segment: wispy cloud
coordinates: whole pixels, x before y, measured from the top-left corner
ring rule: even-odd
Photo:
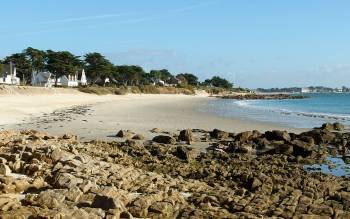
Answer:
[[[205,6],[217,3],[220,0],[213,0],[211,1],[207,1],[191,5],[186,7],[174,9],[172,10],[169,11],[171,12],[182,12],[189,11]]]
[[[91,16],[86,16],[80,17],[66,18],[54,20],[42,21],[37,22],[34,24],[45,24],[64,23],[86,21],[104,19],[119,17],[134,15],[139,15],[146,14],[145,12],[141,13],[142,12],[124,12],[126,13],[106,14]],[[195,4],[190,5],[185,7],[173,9],[166,11],[166,14],[173,13],[171,14],[177,13],[194,10],[194,9],[209,5],[218,2],[218,0],[212,0],[210,1],[202,2]],[[137,20],[141,21],[150,20],[148,17],[144,17],[146,18],[134,19]]]
[[[86,16],[70,18],[65,18],[54,20],[40,21],[33,24],[36,25],[54,24],[69,23],[74,23],[78,22],[87,21],[116,18],[119,17],[137,16],[141,16],[137,18],[137,17],[126,18],[119,20],[106,21],[102,24],[85,24],[87,25],[80,24],[74,27],[68,27],[50,28],[46,29],[41,27],[40,30],[35,31],[21,32],[17,32],[13,34],[9,31],[3,32],[3,35],[12,36],[25,36],[46,33],[62,32],[67,31],[82,29],[86,29],[95,28],[103,26],[108,26],[122,24],[138,23],[143,22],[162,19],[173,16],[180,13],[193,10],[216,3],[221,0],[211,0],[194,4],[180,8],[171,9],[159,12],[153,12],[148,14],[144,12],[130,12],[111,14],[104,14],[92,16]]]
[[[109,14],[98,15],[94,16],[86,16],[82,17],[68,18],[53,20],[43,21],[37,22],[34,24],[48,24],[61,23],[65,23],[83,21],[96,20],[103,19],[119,17],[133,15],[141,14],[142,13],[133,12],[129,12],[127,13]]]

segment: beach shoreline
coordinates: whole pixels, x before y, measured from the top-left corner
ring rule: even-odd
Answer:
[[[69,89],[69,91],[63,89],[59,89],[55,92],[46,94],[29,94],[32,98],[28,98],[28,94],[9,94],[0,96],[0,104],[8,106],[0,110],[0,114],[6,119],[1,120],[0,129],[7,129],[19,130],[28,129],[34,129],[59,135],[67,133],[77,134],[81,140],[91,140],[95,139],[110,140],[114,140],[114,135],[120,130],[131,130],[151,138],[154,134],[150,132],[151,129],[158,128],[167,132],[177,132],[183,129],[197,129],[212,130],[216,128],[226,131],[233,132],[239,132],[251,130],[257,130],[262,132],[275,129],[298,133],[305,130],[288,127],[273,123],[245,120],[241,118],[229,118],[201,111],[199,107],[204,107],[206,103],[210,98],[206,94],[194,95],[164,94],[137,94],[115,95],[104,95],[100,96],[91,94],[86,94],[75,90]]]

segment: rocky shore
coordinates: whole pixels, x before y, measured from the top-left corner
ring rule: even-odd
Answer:
[[[348,178],[305,171],[304,165],[323,163],[328,156],[341,155],[346,161],[350,144],[350,135],[341,124],[335,123],[298,134],[281,131],[230,133],[215,129],[211,131],[199,130],[183,130],[178,133],[168,133],[157,129],[151,130],[158,135],[152,139],[145,139],[142,135],[126,130],[121,130],[114,134],[119,141],[109,142],[97,141],[79,142],[74,135],[55,136],[33,130],[17,132],[9,131],[0,131],[0,218],[260,218],[264,217],[285,218],[350,218],[350,182]],[[191,146],[199,142],[205,143],[209,146],[204,154]]]
[[[309,97],[302,95],[280,94],[231,94],[229,95],[219,96],[220,98],[225,99],[247,100],[273,100],[294,99],[304,99]]]

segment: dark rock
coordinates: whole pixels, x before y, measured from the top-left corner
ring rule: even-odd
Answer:
[[[180,133],[178,137],[178,140],[181,141],[185,141],[189,144],[191,144],[192,140],[193,142],[194,140],[193,134],[191,129],[188,129],[180,131]]]
[[[120,130],[116,135],[116,137],[129,139],[130,138],[131,138],[136,134],[128,130]]]
[[[311,146],[314,146],[315,145],[315,141],[314,138],[307,136],[300,136],[300,140],[301,140],[307,143]]]
[[[281,94],[229,94],[231,95],[219,96],[219,97],[224,99],[228,99],[247,100],[259,100],[263,99],[270,100],[276,99],[280,100],[285,99],[303,99],[308,98],[307,96],[299,95]]]
[[[293,155],[297,157],[298,156],[300,156],[304,158],[307,157],[311,156],[313,152],[312,149],[305,147],[303,147],[299,145],[293,145]]]
[[[125,144],[130,147],[135,148],[144,148],[144,146],[143,141],[137,140],[133,140],[134,139],[130,140],[126,140]]]
[[[315,129],[313,130],[299,134],[304,138],[306,137],[310,137],[313,138],[315,144],[328,143],[332,142],[335,138],[336,136],[335,134],[331,132],[326,130],[321,130]]]
[[[62,139],[69,140],[77,141],[76,140],[78,139],[76,135],[68,134],[64,134],[62,137]]]
[[[324,143],[330,143],[334,141],[336,137],[337,136],[333,133],[328,131],[325,131],[321,132],[321,141]]]
[[[277,154],[280,154],[289,155],[293,154],[294,148],[292,145],[287,144],[283,144],[275,148],[274,152]]]
[[[258,139],[254,139],[254,143],[257,145],[256,148],[257,150],[261,150],[265,149],[272,144],[271,143],[270,141],[269,141],[265,138],[256,138]]]
[[[156,136],[151,140],[158,143],[169,144],[174,144],[176,143],[176,139],[174,137],[166,135],[158,135],[160,136]]]
[[[238,141],[242,142],[246,142],[252,138],[253,136],[253,132],[251,131],[248,131],[240,133],[235,136],[235,140]]]
[[[350,164],[350,157],[348,156],[343,156],[342,158],[345,164]]]
[[[175,151],[174,155],[183,160],[189,161],[195,159],[198,155],[198,151],[192,148],[182,146],[178,146]]]
[[[290,141],[291,139],[290,135],[287,133],[289,132],[277,130],[272,130],[274,131],[269,131],[265,132],[265,137],[269,140],[278,140],[276,141],[282,140],[286,142]]]
[[[248,190],[253,191],[255,190],[262,185],[262,183],[258,178],[254,177],[252,178],[251,178],[248,180],[247,187]]]
[[[114,197],[106,196],[97,194],[94,199],[91,205],[91,207],[96,208],[100,208],[104,210],[115,209],[122,209],[124,210],[125,208],[123,204],[118,198]]]
[[[210,136],[213,138],[221,140],[222,139],[227,139],[229,137],[229,133],[221,130],[215,129],[211,132],[210,131]]]
[[[146,138],[144,136],[140,134],[137,134],[133,136],[132,139],[135,140],[143,140]]]

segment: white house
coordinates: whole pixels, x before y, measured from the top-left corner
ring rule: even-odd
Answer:
[[[155,86],[156,85],[161,86],[165,86],[166,85],[165,81],[158,79],[152,79],[151,81],[153,82],[151,84]]]
[[[57,85],[71,87],[77,87],[79,85],[77,75],[68,75],[68,77],[65,75],[64,75],[59,78],[58,77],[58,81]]]
[[[15,69],[17,68],[12,66],[12,63],[9,64],[11,65],[3,65],[3,69],[1,73],[0,84],[13,85],[20,85],[20,78],[16,76],[17,70]]]
[[[49,87],[49,89],[53,85],[55,84],[55,80],[50,72],[34,72],[34,70],[32,74],[32,78],[31,82],[32,86]]]
[[[80,81],[80,85],[85,86],[89,83],[87,83],[86,73],[85,75],[85,71],[83,68],[81,77]]]
[[[60,86],[75,87],[79,86],[79,82],[82,85],[87,85],[87,81],[86,76],[84,71],[83,69],[82,74],[80,82],[78,79],[78,75],[67,75],[69,76],[64,75],[56,79],[58,80],[56,81],[55,77],[52,73],[48,72],[33,72],[32,79],[32,86],[52,87],[54,85]]]

